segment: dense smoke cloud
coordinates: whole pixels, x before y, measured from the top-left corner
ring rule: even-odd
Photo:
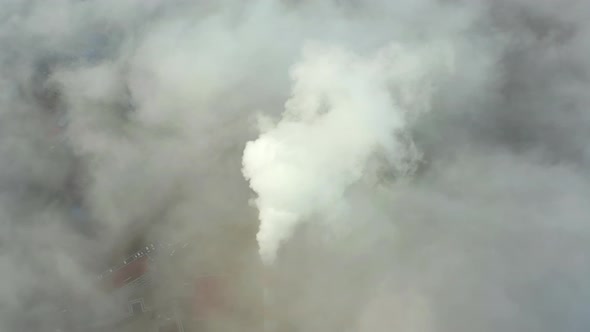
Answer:
[[[59,0],[4,1],[0,10],[0,270],[0,331],[43,331],[63,328],[62,316],[75,317],[74,326],[86,326],[112,306],[109,297],[97,286],[96,275],[138,238],[196,245],[192,257],[168,263],[160,278],[170,286],[158,291],[157,298],[174,297],[176,283],[197,272],[221,269],[222,262],[232,262],[240,279],[258,266],[256,231],[272,266],[275,317],[283,327],[304,331],[583,331],[589,329],[590,226],[588,222],[590,116],[587,109],[590,65],[590,5],[581,0],[555,1],[511,0],[496,1],[426,0],[309,1]],[[267,213],[273,210],[289,214],[287,227],[270,233],[280,220]]]
[[[260,229],[258,236],[261,257],[269,264],[274,261],[281,242],[289,238],[299,222],[316,214],[322,215],[333,207],[342,205],[346,188],[360,180],[372,154],[379,150],[390,161],[389,168],[393,173],[404,173],[409,172],[419,156],[414,150],[414,145],[399,140],[405,133],[408,112],[417,111],[429,104],[431,83],[425,73],[434,72],[432,62],[445,62],[446,54],[434,47],[416,52],[409,52],[395,45],[382,49],[374,59],[361,60],[337,48],[307,46],[304,62],[293,69],[292,75],[295,81],[292,98],[286,104],[287,109],[281,122],[254,142],[247,145],[244,154],[244,174],[259,195],[257,206],[260,212]],[[388,86],[393,86],[398,92],[395,99],[389,95]]]

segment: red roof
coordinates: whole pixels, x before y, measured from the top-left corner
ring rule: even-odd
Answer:
[[[123,287],[125,284],[138,278],[148,271],[148,256],[143,257],[139,258],[132,262],[113,272],[112,280],[115,288]]]

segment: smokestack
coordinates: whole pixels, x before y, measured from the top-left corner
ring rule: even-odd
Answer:
[[[298,225],[314,217],[318,220],[337,219],[338,213],[346,213],[346,191],[348,187],[362,180],[369,163],[378,153],[386,153],[389,164],[396,176],[403,176],[413,169],[418,157],[411,140],[400,140],[405,136],[407,117],[427,110],[429,96],[427,71],[445,64],[444,52],[426,53],[394,45],[378,51],[374,56],[362,57],[344,49],[312,42],[305,47],[302,61],[292,68],[291,75],[293,81],[292,98],[286,102],[286,109],[278,123],[263,130],[258,139],[247,144],[243,155],[243,174],[257,194],[256,205],[259,211],[260,226],[257,236],[260,256],[267,270],[267,281],[272,283],[274,263],[281,245],[290,238]],[[265,331],[274,331],[273,313],[274,305],[272,288],[267,283],[264,296],[266,310]],[[261,119],[267,126],[269,120]]]

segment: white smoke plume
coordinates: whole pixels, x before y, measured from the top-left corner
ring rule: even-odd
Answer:
[[[273,263],[280,245],[291,236],[297,224],[316,215],[325,216],[345,200],[345,189],[360,180],[372,156],[380,151],[390,159],[389,167],[399,174],[407,173],[417,161],[413,145],[399,140],[406,133],[409,114],[427,110],[431,96],[430,89],[434,83],[430,75],[436,72],[435,63],[445,65],[445,49],[407,50],[398,45],[390,46],[365,59],[339,48],[312,44],[305,47],[302,61],[292,69],[293,91],[281,120],[271,128],[264,128],[260,138],[246,145],[243,161],[245,176],[258,196],[256,204],[259,211],[260,227],[257,236],[261,256],[266,263]]]

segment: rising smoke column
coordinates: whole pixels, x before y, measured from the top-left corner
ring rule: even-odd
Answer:
[[[361,179],[368,162],[377,151],[383,152],[395,170],[404,172],[418,157],[405,141],[396,138],[405,131],[410,114],[427,110],[430,85],[429,75],[435,64],[444,64],[446,58],[432,46],[410,50],[394,45],[381,49],[375,56],[362,57],[337,47],[311,44],[304,48],[303,60],[293,68],[291,74],[294,84],[291,99],[287,101],[282,118],[276,125],[268,125],[269,119],[261,119],[261,135],[257,140],[247,143],[243,158],[243,173],[258,196],[255,203],[259,211],[260,227],[257,236],[261,258],[268,264],[274,261],[281,243],[290,237],[297,224],[313,216],[320,217],[342,203],[347,188]]]

